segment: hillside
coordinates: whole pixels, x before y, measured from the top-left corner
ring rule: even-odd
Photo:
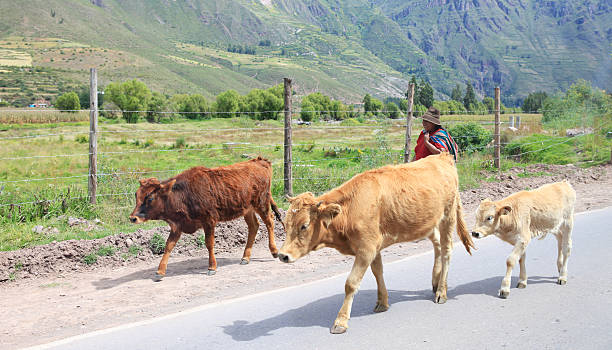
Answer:
[[[501,85],[506,103],[521,99],[533,90],[553,91],[565,88],[578,78],[584,78],[605,89],[612,90],[610,46],[612,35],[612,6],[607,0],[576,0],[561,2],[537,0],[438,0],[416,1],[390,0],[112,0],[35,0],[24,2],[0,0],[0,66],[13,67],[0,69],[0,98],[16,99],[15,87],[37,85],[27,81],[36,76],[36,70],[14,69],[18,66],[45,67],[47,85],[57,85],[56,89],[27,88],[27,95],[55,94],[87,83],[89,66],[99,67],[100,84],[136,78],[144,81],[154,90],[166,93],[201,93],[210,98],[227,89],[243,92],[280,83],[283,77],[293,77],[298,96],[318,90],[349,103],[359,101],[366,92],[378,97],[401,96],[411,75],[415,74],[430,81],[442,99],[455,84],[471,80],[480,94],[490,93],[494,85]],[[239,47],[238,52],[227,52],[230,46]],[[239,53],[247,48],[256,54]]]

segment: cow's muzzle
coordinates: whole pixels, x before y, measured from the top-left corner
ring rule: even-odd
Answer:
[[[278,257],[281,262],[287,263],[291,262],[289,256],[285,254],[281,253],[280,254],[279,252]]]
[[[140,223],[145,221],[140,217],[132,215],[132,216],[129,217],[130,222],[133,223]]]

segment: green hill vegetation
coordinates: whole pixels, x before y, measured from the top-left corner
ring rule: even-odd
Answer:
[[[609,53],[612,34],[612,7],[607,0],[587,0],[557,1],[525,0],[516,5],[508,0],[457,0],[449,2],[384,0],[199,0],[180,1],[141,0],[34,0],[25,2],[5,1],[0,2],[0,98],[22,106],[24,101],[40,97],[53,98],[78,86],[87,86],[89,67],[98,67],[101,86],[137,78],[162,94],[197,93],[210,99],[229,88],[243,94],[255,88],[264,89],[279,84],[284,76],[294,78],[297,99],[318,91],[349,104],[359,102],[366,93],[381,99],[402,96],[411,76],[416,75],[432,84],[437,99],[447,99],[457,84],[472,83],[478,96],[491,95],[494,86],[500,85],[506,105],[516,105],[531,92],[566,90],[572,82],[582,77],[607,90],[611,90],[612,59]]]

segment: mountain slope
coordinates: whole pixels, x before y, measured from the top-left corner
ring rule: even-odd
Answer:
[[[565,1],[539,0],[192,0],[35,0],[24,2],[0,0],[0,65],[4,56],[31,55],[33,65],[60,70],[65,79],[86,85],[89,67],[98,66],[102,84],[136,78],[144,81],[154,89],[165,93],[196,92],[212,97],[224,90],[235,89],[242,93],[282,82],[283,77],[293,77],[298,94],[320,91],[349,102],[358,102],[366,92],[378,97],[401,96],[411,75],[417,75],[431,82],[439,98],[448,96],[455,84],[471,81],[480,94],[490,94],[494,86],[500,85],[507,104],[515,102],[535,90],[553,91],[564,88],[579,78],[585,78],[606,89],[612,89],[610,46],[612,39],[612,6],[608,0],[579,0]],[[256,51],[255,55],[227,51],[228,46]]]

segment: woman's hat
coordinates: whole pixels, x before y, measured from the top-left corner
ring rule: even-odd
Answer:
[[[440,113],[437,109],[433,107],[429,107],[429,109],[423,114],[422,119],[430,122],[437,125],[441,125],[440,117]]]

